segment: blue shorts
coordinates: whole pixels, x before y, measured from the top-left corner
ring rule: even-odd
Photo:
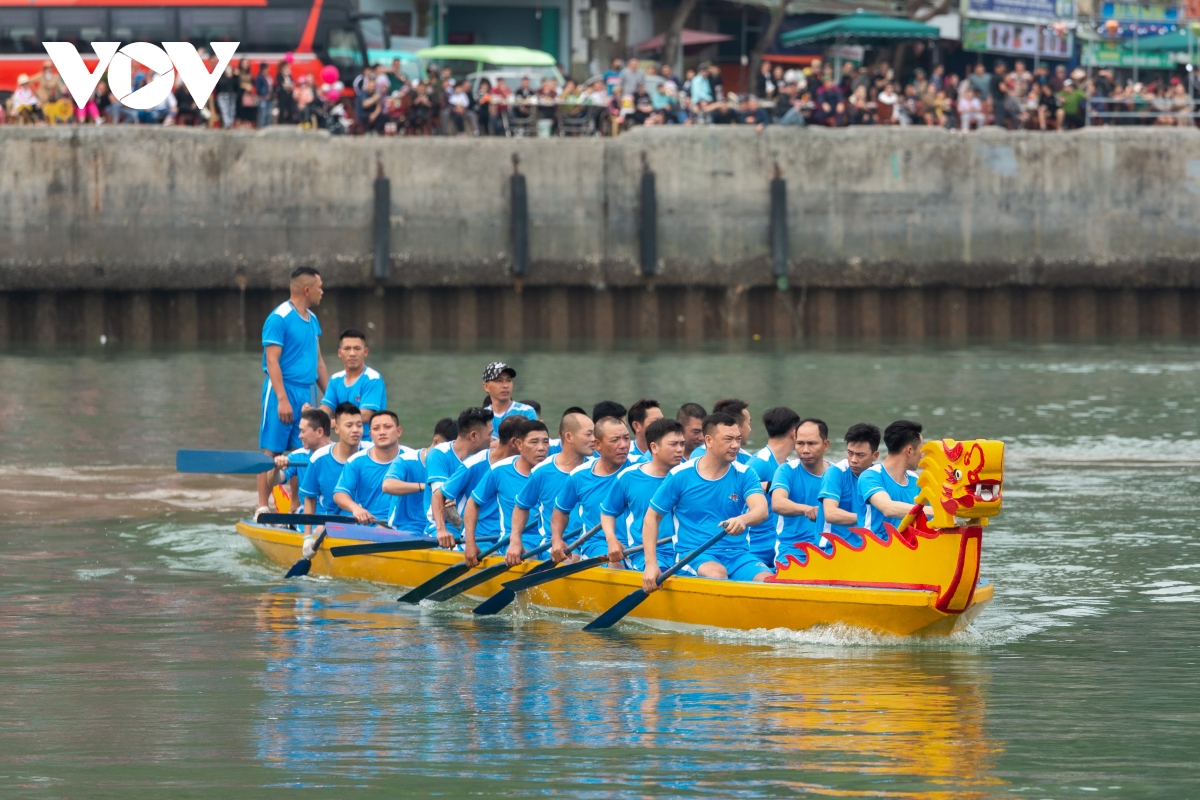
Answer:
[[[674,564],[677,560],[676,553],[669,543],[656,549],[656,559],[660,570],[665,570]],[[626,558],[625,560],[630,569],[641,571],[645,570],[645,558],[643,552],[639,552]]]
[[[774,572],[773,568],[769,567],[748,551],[716,554],[703,553],[680,572],[696,576],[698,568],[705,563],[714,562],[719,563],[726,569],[729,580],[750,582],[756,576],[764,572]]]
[[[751,554],[756,558],[769,567],[774,564],[776,553],[778,549],[777,543],[773,543],[769,549],[759,550],[752,550]]]
[[[293,422],[289,425],[282,423],[278,416],[278,401],[269,379],[264,377],[261,407],[262,411],[259,442],[259,448],[279,455],[301,447],[299,436],[299,426],[302,408],[310,399],[310,385],[284,384],[286,393],[293,409]]]

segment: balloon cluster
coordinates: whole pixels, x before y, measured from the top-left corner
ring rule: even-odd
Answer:
[[[319,93],[322,99],[330,103],[334,103],[339,100],[344,89],[344,85],[339,78],[339,72],[336,66],[332,65],[325,65],[320,72],[320,76],[322,83],[319,89]]]

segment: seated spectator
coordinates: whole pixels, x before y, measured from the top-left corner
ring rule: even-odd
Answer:
[[[762,131],[766,125],[770,124],[771,120],[770,116],[767,111],[759,106],[759,102],[756,97],[750,96],[745,99],[741,105],[740,109],[741,121],[743,124],[754,125],[758,131]]]
[[[510,113],[514,121],[528,122],[536,115],[536,93],[531,84],[530,78],[526,76],[521,79],[519,87],[512,93],[513,101]]]
[[[983,127],[986,123],[982,102],[974,85],[970,85],[963,92],[958,102],[957,110],[961,125],[961,130],[965,132],[972,130],[972,125],[979,128]]]
[[[633,125],[641,125],[645,124],[650,115],[654,113],[655,109],[649,95],[646,91],[644,83],[638,85],[632,96],[632,100],[633,110],[629,117]],[[635,61],[631,58],[631,62]]]
[[[181,80],[177,80],[173,93],[175,100],[176,111],[175,124],[187,126],[198,126],[204,124],[201,112],[190,92],[186,89]]]
[[[1059,96],[1065,129],[1076,129],[1081,128],[1086,124],[1085,112],[1083,104],[1087,98],[1086,93],[1073,79],[1069,78],[1064,81],[1064,87]]]
[[[711,123],[717,125],[725,125],[740,124],[740,119],[738,112],[730,108],[730,103],[737,103],[737,95],[732,94],[716,101],[710,105],[709,115]]]
[[[52,125],[72,121],[75,114],[74,104],[66,90],[65,86],[53,66],[52,62],[47,60],[43,63],[36,92],[43,119]]]
[[[172,92],[167,94],[163,101],[151,109],[138,111],[138,122],[142,124],[152,124],[171,125],[175,124],[177,112],[177,104],[175,94]],[[160,79],[163,75],[155,75],[154,79]],[[181,83],[177,76],[177,82]]]
[[[797,95],[793,97],[789,108],[779,120],[778,124],[791,126],[806,127],[807,123],[803,113],[803,101],[801,96]]]
[[[1064,114],[1061,102],[1053,90],[1049,81],[1038,84],[1038,103],[1037,114],[1039,130],[1045,131],[1050,129],[1062,131],[1064,126]]]
[[[848,125],[870,125],[875,123],[875,109],[868,99],[867,86],[859,85],[852,94],[848,103]]]
[[[443,134],[448,135],[474,133],[477,127],[477,119],[470,107],[470,98],[466,90],[468,84],[464,81],[455,86],[449,95],[447,112],[443,115]]]
[[[11,98],[12,118],[17,124],[35,124],[44,120],[39,100],[33,89],[33,82],[29,75],[22,73],[17,77],[17,86]]]
[[[845,126],[846,112],[846,106],[841,91],[832,74],[832,68],[824,76],[823,83],[815,98],[816,107],[813,120],[819,124],[831,127]]]
[[[899,124],[900,121],[897,114],[897,107],[901,101],[899,96],[895,93],[893,85],[889,81],[876,98],[876,118],[879,124]]]

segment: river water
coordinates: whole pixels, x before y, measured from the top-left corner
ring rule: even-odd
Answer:
[[[760,411],[781,402],[828,421],[836,436],[853,422],[916,418],[931,437],[998,437],[1008,442],[1004,512],[985,533],[983,575],[996,584],[996,598],[969,631],[938,642],[892,639],[849,629],[677,635],[628,624],[604,636],[582,634],[579,619],[522,609],[514,618],[472,619],[469,602],[446,608],[397,607],[391,588],[313,578],[289,582],[232,529],[254,503],[250,478],[176,475],[171,469],[175,448],[255,448],[261,375],[256,352],[25,352],[0,355],[0,743],[0,797],[257,797],[305,786],[309,796],[394,796],[746,797],[795,795],[936,798],[1200,797],[1200,536],[1197,532],[1200,359],[1190,345],[1140,345],[949,349],[698,352],[392,352],[375,356],[411,446],[426,444],[435,419],[479,402],[482,364],[504,355],[519,369],[517,396],[541,400],[550,419],[568,405],[655,396],[666,406],[739,394]]]

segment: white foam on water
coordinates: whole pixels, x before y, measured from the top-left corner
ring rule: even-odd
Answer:
[[[170,569],[177,571],[218,573],[249,583],[259,583],[265,580],[277,580],[283,575],[280,568],[257,556],[258,552],[252,543],[229,526],[216,524],[200,525],[156,525],[146,544],[167,551],[158,557]]]
[[[74,574],[82,581],[87,581],[113,574],[121,571],[120,568],[100,568],[96,569],[76,569]]]

